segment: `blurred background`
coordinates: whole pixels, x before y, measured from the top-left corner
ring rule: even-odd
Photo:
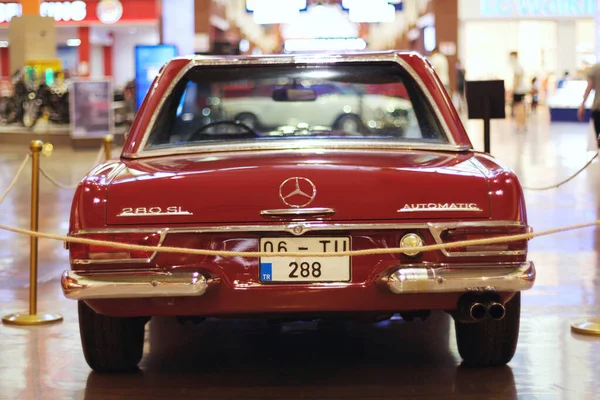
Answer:
[[[100,98],[111,98],[106,115],[111,130],[122,133],[131,122],[151,83],[165,61],[173,57],[193,54],[220,55],[397,50],[414,50],[429,57],[433,53],[444,62],[432,62],[459,107],[464,94],[464,80],[500,79],[506,82],[508,103],[514,66],[509,59],[510,52],[517,52],[527,93],[526,104],[529,109],[538,105],[549,106],[551,121],[573,121],[585,86],[585,72],[595,64],[598,44],[596,25],[597,12],[594,0],[519,1],[493,0],[113,0],[64,1],[14,0],[0,2],[0,122],[14,129],[31,129],[41,121],[46,123],[43,129],[67,128],[79,138],[98,136],[100,131],[80,129],[72,125],[74,111],[70,104],[72,83],[83,80],[105,82]]]

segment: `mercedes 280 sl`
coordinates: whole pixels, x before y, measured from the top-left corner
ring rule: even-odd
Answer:
[[[482,367],[509,363],[516,350],[519,331],[521,292],[533,287],[535,267],[527,258],[527,240],[487,244],[460,245],[424,252],[422,246],[525,233],[529,231],[522,189],[516,175],[489,155],[474,150],[452,102],[428,61],[414,53],[387,52],[354,54],[241,57],[193,57],[173,59],[163,67],[140,108],[120,156],[95,167],[79,184],[72,205],[69,236],[155,247],[147,251],[96,244],[69,243],[71,269],[63,273],[61,285],[67,298],[77,300],[83,353],[92,370],[119,371],[135,369],[142,358],[146,322],[156,316],[188,318],[248,318],[326,321],[333,318],[371,318],[376,322],[396,315],[408,320],[436,311],[448,312],[455,321],[457,347],[465,364]],[[363,112],[359,98],[341,110],[357,122],[347,131],[326,113],[306,113],[306,104],[320,101],[318,88],[328,84],[345,87],[368,103],[368,96],[399,92],[411,105],[399,115],[394,107]],[[271,121],[270,127],[247,123],[227,113],[230,88],[269,88],[272,105],[252,108],[258,121]],[[153,251],[163,246],[214,251],[267,252],[261,257],[239,254],[234,257],[210,253],[202,255]],[[379,254],[349,255],[344,251],[403,248],[403,253],[390,251]]]

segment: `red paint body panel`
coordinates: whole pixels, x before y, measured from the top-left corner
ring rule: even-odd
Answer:
[[[289,208],[279,196],[280,185],[287,179],[294,176],[306,177],[315,184],[317,191],[315,199],[309,206],[333,208],[336,212],[328,220],[337,221],[474,218],[489,217],[488,183],[484,175],[471,161],[472,153],[463,154],[417,151],[295,151],[289,152],[253,152],[172,157],[123,162],[126,167],[112,182],[108,190],[107,221],[109,225],[263,222],[274,219],[261,216],[260,211],[267,209]],[[476,204],[482,211],[428,212],[398,213],[404,205],[429,204]],[[133,207],[166,209],[170,206],[178,206],[194,215],[118,217],[123,209]],[[183,194],[174,199],[173,193]]]
[[[261,210],[289,208],[279,196],[279,186],[289,177],[306,177],[314,183],[317,193],[309,207],[333,208],[336,212],[327,216],[304,218],[308,222],[356,224],[423,224],[424,228],[414,229],[429,245],[436,242],[426,222],[505,221],[522,223],[524,232],[527,222],[523,193],[516,176],[488,155],[472,151],[469,139],[448,95],[427,61],[412,53],[398,55],[425,83],[434,107],[439,109],[456,145],[466,149],[461,151],[386,149],[342,150],[324,149],[265,150],[186,154],[141,158],[132,157],[141,149],[141,141],[165,93],[192,60],[183,58],[168,63],[157,77],[141,107],[125,144],[122,159],[99,166],[85,178],[76,191],[72,208],[70,234],[89,229],[148,228],[180,228],[225,227],[233,225],[281,225],[293,219],[261,216]],[[461,293],[393,295],[381,280],[395,268],[409,264],[427,265],[431,264],[524,262],[527,254],[472,257],[450,257],[438,251],[425,253],[416,258],[398,254],[352,257],[351,282],[329,285],[260,283],[258,258],[223,258],[160,253],[148,264],[74,264],[72,268],[85,273],[109,270],[151,269],[169,272],[185,271],[200,272],[212,281],[204,296],[173,298],[89,300],[89,304],[98,312],[116,316],[152,315],[232,315],[280,313],[391,311],[430,309],[453,310]],[[293,237],[287,232],[196,233],[174,231],[166,235],[163,245],[218,250],[258,251],[260,237]],[[409,231],[403,229],[383,230],[363,228],[355,230],[311,231],[302,236],[350,236],[352,250],[398,247],[400,238]],[[480,210],[397,212],[407,205],[440,204],[473,204]],[[118,216],[126,209],[167,210],[170,206],[186,212],[179,215],[148,215]],[[503,293],[505,299],[512,293]]]
[[[270,288],[263,287],[254,289],[209,288],[206,294],[200,298],[188,298],[190,297],[116,300],[91,300],[87,302],[96,312],[107,315],[124,317],[133,316],[252,316],[331,313],[393,313],[401,311],[434,310],[453,310],[460,296],[458,293],[440,294],[410,294],[399,296],[376,286],[365,287],[359,286],[349,287],[307,288],[300,289],[288,286],[278,286]],[[499,293],[501,300],[507,301],[512,297],[513,293]],[[220,307],[213,307],[216,303]]]

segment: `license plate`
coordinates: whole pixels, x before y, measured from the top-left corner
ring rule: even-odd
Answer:
[[[291,257],[280,256],[276,257],[260,257],[260,266],[259,279],[263,282],[348,282],[351,278],[350,256],[316,257]],[[284,254],[288,252],[320,252],[333,253],[350,250],[350,237],[311,237],[295,238],[260,238],[260,251],[271,252]]]

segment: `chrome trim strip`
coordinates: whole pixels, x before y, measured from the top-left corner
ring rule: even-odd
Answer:
[[[188,64],[179,71],[174,78],[169,84],[164,94],[160,100],[157,109],[153,110],[151,118],[140,143],[139,146],[140,151],[135,154],[137,159],[140,154],[144,152],[145,147],[150,134],[155,124],[158,117],[159,111],[163,109],[166,98],[171,95],[175,87],[190,70],[196,65],[195,60],[191,60]],[[133,158],[134,154],[129,154],[123,153],[123,156],[129,158]]]
[[[482,212],[483,210],[478,207],[468,208],[459,208],[437,207],[433,207],[431,208],[425,208],[421,209],[413,208],[407,209],[403,208],[396,211],[399,212],[430,212],[428,211],[437,212]]]
[[[335,223],[313,222],[298,222],[279,224],[214,226],[183,227],[179,228],[165,228],[170,233],[217,233],[240,232],[286,232],[298,235],[313,231],[352,230],[392,230],[415,229],[431,229],[431,227],[450,227],[448,228],[475,226],[493,227],[500,226],[525,226],[521,221],[493,221],[486,220],[482,221],[470,221],[439,223]],[[160,228],[98,228],[94,229],[84,229],[76,232],[74,235],[80,235],[94,233],[131,233],[153,231],[159,230]]]
[[[119,164],[121,165],[119,165],[110,172],[107,176],[107,183],[111,183],[125,168],[126,170],[126,165],[122,163]]]
[[[533,262],[525,262],[523,263],[507,263],[470,265],[466,264],[461,266],[451,265],[432,265],[412,266],[408,268],[400,267],[382,280],[393,294],[466,292],[477,291],[516,292],[530,289],[535,282],[536,272]]]
[[[147,151],[142,151],[135,154],[125,154],[124,158],[136,159],[163,156],[171,156],[187,154],[205,154],[225,152],[262,151],[310,150],[411,150],[434,151],[450,151],[459,152],[470,151],[471,147],[465,146],[434,144],[426,144],[412,145],[409,143],[392,143],[388,141],[383,141],[376,143],[365,143],[360,141],[346,140],[338,140],[344,143],[334,143],[329,139],[317,139],[311,140],[305,139],[291,140],[281,141],[285,143],[268,142],[257,145],[256,143],[232,142],[227,144],[215,145],[203,145],[206,147],[191,146],[177,147]]]
[[[306,64],[320,64],[362,62],[395,62],[403,68],[417,84],[431,106],[445,134],[448,144],[437,144],[431,147],[423,143],[416,145],[392,143],[386,146],[385,143],[365,145],[365,143],[352,145],[345,144],[337,145],[328,143],[327,148],[349,149],[353,148],[362,149],[368,148],[375,149],[429,149],[434,148],[444,151],[462,151],[471,150],[470,146],[458,146],[451,132],[448,124],[420,76],[414,70],[396,51],[382,53],[348,54],[333,58],[324,59],[317,57],[296,56],[231,58],[222,58],[198,56],[194,58],[176,74],[175,78],[170,82],[147,126],[139,146],[140,150],[136,153],[123,153],[122,156],[126,158],[141,158],[179,154],[202,153],[208,153],[224,151],[240,151],[263,150],[300,149],[312,148],[306,142],[300,141],[300,145],[294,141],[285,146],[275,143],[259,145],[243,143],[212,146],[208,145],[177,147],[160,150],[145,150],[148,139],[158,117],[159,112],[164,106],[165,101],[172,93],[175,87],[192,68],[203,65],[208,66],[249,65]]]
[[[65,297],[69,299],[82,300],[103,299],[139,298],[193,296],[201,296],[205,293],[208,286],[207,280],[201,273],[173,273],[149,271],[141,271],[132,272],[113,272],[86,274],[69,271],[63,272],[61,279],[61,286]]]
[[[462,227],[525,227],[521,221],[470,221],[435,223],[337,223],[315,222],[297,222],[280,224],[258,225],[205,226],[182,228],[147,229],[135,228],[126,228],[86,229],[77,232],[73,235],[82,235],[96,233],[131,233],[164,231],[164,236],[168,233],[176,234],[185,233],[240,233],[285,232],[299,237],[307,232],[330,231],[367,230],[417,230],[422,229],[429,230],[436,244],[443,244],[441,234],[444,230]],[[510,251],[462,252],[450,252],[446,249],[441,249],[442,253],[447,257],[512,256],[527,254],[526,250]],[[155,252],[150,259],[138,261],[130,259],[122,260],[85,260],[87,264],[95,263],[100,264],[143,262],[148,263],[156,256]],[[72,263],[81,264],[76,260],[71,260]],[[165,238],[161,236],[160,246]]]
[[[158,246],[161,246],[165,239],[169,228],[158,229],[156,228],[152,229],[128,228],[121,229],[100,229],[82,230],[74,233],[70,236],[79,236],[89,234],[97,234],[102,233],[106,234],[117,233],[158,233],[160,236]],[[106,264],[123,264],[127,263],[138,264],[148,264],[153,260],[157,253],[156,251],[147,258],[112,259],[70,259],[70,263],[73,265]]]
[[[445,135],[451,145],[456,145],[456,142],[451,132],[447,122],[443,116],[436,102],[434,101],[430,91],[425,84],[421,78],[414,70],[405,60],[401,58],[397,52],[394,52],[394,61],[404,68],[415,81],[433,109],[436,116],[441,125]],[[438,90],[446,90],[438,84]]]
[[[335,209],[330,208],[318,207],[311,208],[307,208],[285,209],[271,209],[261,210],[260,214],[266,216],[294,216],[317,215],[327,215],[335,213]]]
[[[150,212],[146,213],[120,212],[122,213],[115,215],[118,217],[143,217],[166,216],[176,216],[193,215],[193,213],[186,211],[182,211],[180,212],[164,212],[154,213]]]

